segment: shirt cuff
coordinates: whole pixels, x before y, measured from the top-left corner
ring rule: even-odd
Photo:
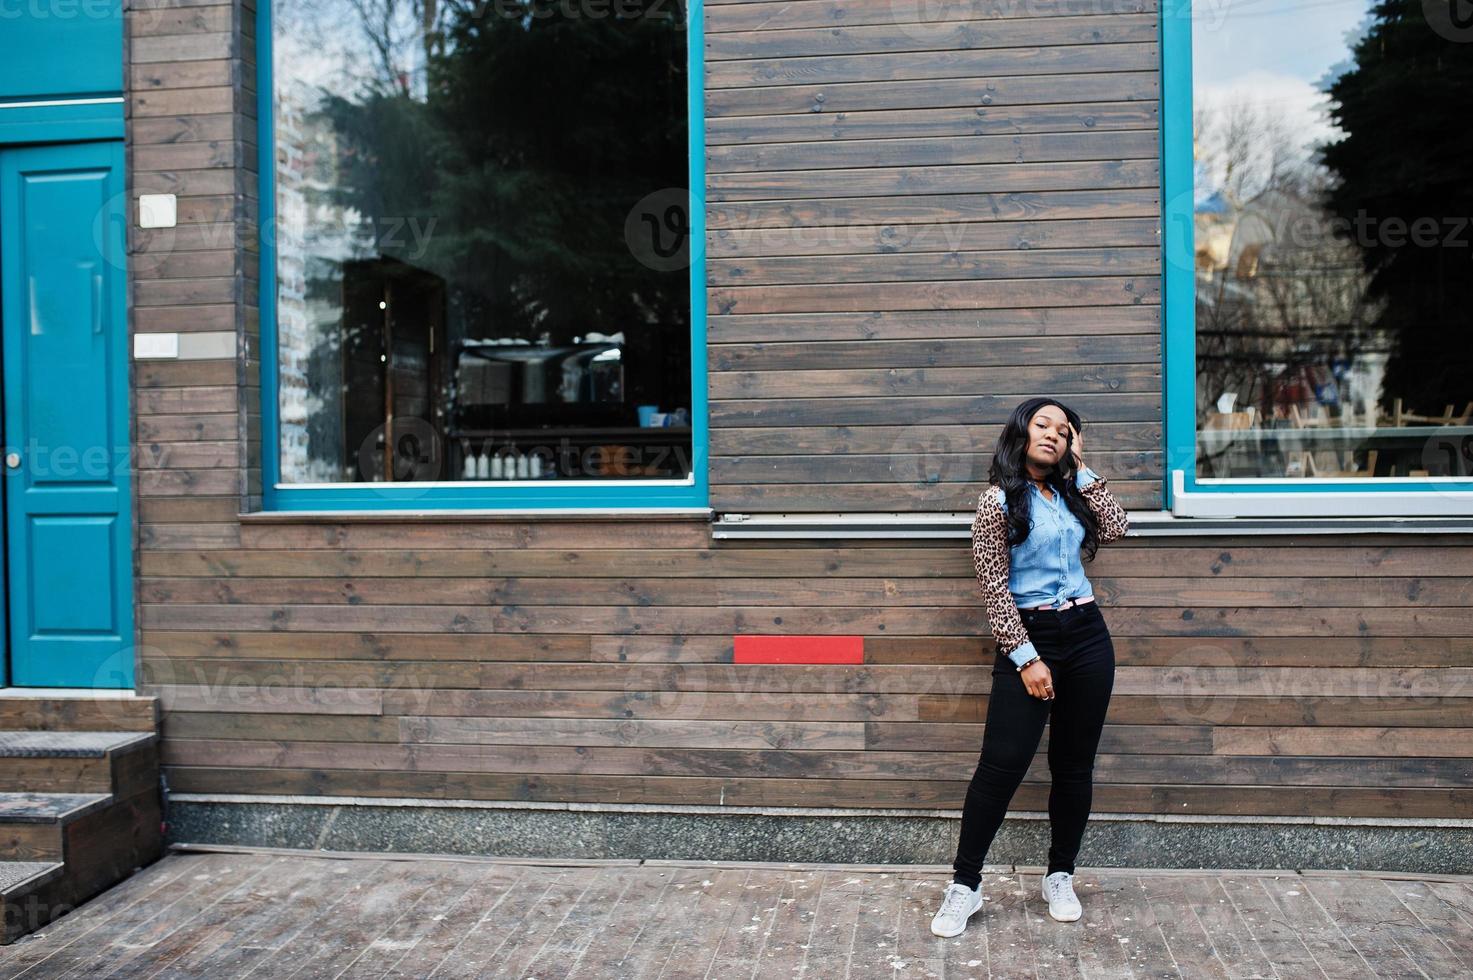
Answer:
[[[1100,478],[1097,473],[1086,465],[1076,472],[1076,485],[1078,489],[1082,490],[1093,483]]]
[[[1020,667],[1038,655],[1034,645],[1030,640],[1006,654],[1016,666]]]

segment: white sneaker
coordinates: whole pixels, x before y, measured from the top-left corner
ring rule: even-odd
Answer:
[[[1049,915],[1057,921],[1066,922],[1078,920],[1082,914],[1082,907],[1074,892],[1072,883],[1073,875],[1068,872],[1060,871],[1046,876],[1042,883],[1042,895],[1049,902]]]
[[[944,892],[942,903],[931,924],[931,931],[937,936],[948,938],[959,935],[965,930],[968,918],[982,906],[982,897],[980,883],[976,889],[969,889],[965,886],[953,881]]]

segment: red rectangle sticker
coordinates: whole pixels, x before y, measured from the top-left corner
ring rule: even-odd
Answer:
[[[796,636],[736,635],[734,639],[734,662],[740,664],[863,664],[863,636]]]

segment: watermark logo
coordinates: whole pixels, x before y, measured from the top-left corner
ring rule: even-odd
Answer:
[[[1433,31],[1445,39],[1458,43],[1465,43],[1473,41],[1473,0],[1422,0],[1422,9],[1424,18]]]
[[[651,193],[640,199],[628,212],[624,226],[625,242],[631,254],[642,264],[655,271],[672,272],[689,267],[691,239],[690,194],[688,188],[668,187]]]

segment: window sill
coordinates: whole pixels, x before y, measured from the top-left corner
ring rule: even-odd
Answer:
[[[237,516],[242,524],[299,524],[468,523],[525,522],[541,518],[563,521],[606,521],[612,519],[623,521],[687,520],[705,523],[711,520],[714,512],[709,508],[671,507],[629,508],[548,508],[491,510],[486,509],[358,510],[276,510],[241,513]]]
[[[903,513],[827,514],[721,514],[713,523],[713,539],[751,539],[969,539],[973,514],[955,512],[926,514]],[[1473,534],[1473,517],[1325,517],[1183,518],[1164,511],[1129,511],[1130,527],[1126,538],[1163,537],[1220,537],[1246,535],[1359,534]]]
[[[1473,522],[1473,485],[1465,478],[1398,478],[1355,483],[1333,480],[1307,480],[1297,486],[1285,487],[1280,481],[1206,481],[1187,491],[1184,470],[1171,470],[1172,512],[1177,517],[1194,520],[1312,521],[1358,519],[1369,521],[1439,520]],[[1242,489],[1213,489],[1237,485]]]

